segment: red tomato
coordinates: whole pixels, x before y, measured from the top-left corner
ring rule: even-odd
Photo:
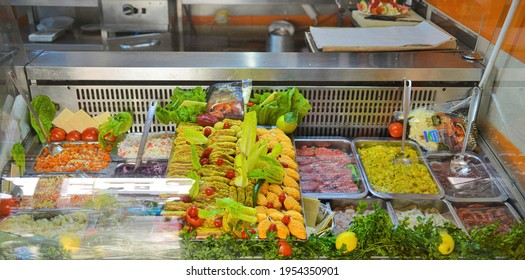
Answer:
[[[285,162],[280,162],[283,167],[283,168],[287,168],[290,166]]]
[[[282,193],[278,196],[279,201],[282,203],[284,203],[284,202],[286,198],[286,194],[284,192]]]
[[[220,166],[224,163],[224,159],[222,158],[218,158],[216,163],[219,167]]]
[[[255,235],[256,231],[253,229],[249,229],[247,230],[243,229],[241,233],[241,238],[243,239],[247,239],[251,236],[249,235]]]
[[[231,180],[232,179],[235,177],[235,171],[233,170],[229,170],[226,172],[226,176],[225,174],[226,178],[227,178]]]
[[[65,139],[68,141],[80,141],[81,139],[81,133],[75,130],[74,130],[72,131],[71,131],[67,134]]]
[[[66,138],[66,133],[64,129],[56,127],[55,127],[50,130],[50,141],[54,141],[52,142],[59,141],[64,141]]]
[[[284,240],[279,240],[278,243],[279,247],[278,252],[278,254],[286,257],[291,256],[293,252],[292,249],[291,245],[286,241]]]
[[[247,105],[249,107],[251,107],[255,105],[253,102],[248,102]]]
[[[274,207],[273,202],[269,201],[266,203],[266,207],[269,208],[273,208]]]
[[[209,187],[205,189],[205,193],[208,197],[209,196],[213,195],[214,191],[214,188],[213,187]]]
[[[277,227],[275,223],[274,225],[273,223],[269,226],[268,231],[277,231]]]
[[[198,216],[198,207],[195,205],[191,205],[187,210],[187,214],[192,218],[197,218]]]
[[[201,158],[200,160],[200,164],[202,165],[206,165],[210,163],[210,162],[209,158]]]
[[[94,141],[98,140],[98,136],[99,132],[97,128],[91,127],[90,128],[86,128],[82,133],[81,138],[83,141]]]
[[[288,225],[290,223],[291,219],[292,218],[288,215],[287,215],[283,216],[283,217],[281,221],[283,224]]]
[[[203,154],[202,152],[201,158],[209,158],[210,155],[213,150],[213,148],[209,147],[211,148],[208,148],[204,149]]]
[[[111,134],[112,133],[107,133],[104,137],[105,141],[111,142],[115,142],[116,138],[117,137]]]
[[[210,127],[205,127],[203,131],[204,136],[209,137],[207,136],[211,135],[212,132]]]
[[[222,227],[222,218],[216,218],[214,221],[215,228],[216,227],[218,228]]]
[[[229,122],[225,122],[223,126],[223,129],[228,129],[232,126],[231,125]]]
[[[389,133],[391,137],[398,138],[402,137],[402,134],[403,126],[401,123],[397,122],[392,122],[388,127]]]

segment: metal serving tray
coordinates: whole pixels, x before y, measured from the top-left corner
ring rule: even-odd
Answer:
[[[477,156],[471,153],[465,154],[465,159],[469,165],[474,170],[467,176],[453,174],[450,170],[450,161],[454,158],[455,154],[448,152],[439,152],[437,153],[430,153],[426,155],[426,159],[432,172],[439,181],[445,192],[445,198],[450,201],[467,202],[504,202],[508,197],[502,190],[498,180],[492,176],[486,164]]]
[[[78,170],[74,172],[63,172],[59,171],[55,172],[44,172],[36,171],[34,168],[36,164],[36,160],[43,152],[45,148],[44,146],[37,144],[33,144],[27,152],[26,164],[26,168],[25,175],[49,175],[53,176],[64,175],[69,175],[74,174],[79,176],[100,177],[106,176],[106,175],[111,173],[118,164],[112,160],[109,162],[108,166],[100,170],[96,171],[82,171]],[[65,141],[63,142],[56,142],[61,145],[67,144],[80,145],[85,143],[90,144],[99,144],[95,141]]]
[[[400,146],[402,141],[385,138],[357,138],[352,141],[352,144],[356,153],[357,162],[359,166],[364,181],[370,192],[375,196],[386,199],[441,199],[444,195],[444,191],[439,182],[430,169],[426,160],[423,155],[422,151],[415,141],[406,141],[406,145],[417,151],[418,159],[419,163],[424,164],[437,186],[439,192],[436,194],[424,194],[402,193],[386,193],[376,190],[371,184],[357,149],[370,147],[378,145],[395,146]]]
[[[505,215],[509,218],[507,222],[500,220],[501,224],[499,228],[499,230],[503,232],[507,232],[509,227],[513,223],[521,223],[522,221],[519,215],[513,207],[507,202],[450,202],[450,204],[453,209],[458,221],[460,222],[460,226],[466,231],[468,231],[479,225],[486,226],[490,223],[477,223],[466,219],[476,219],[478,215],[474,214],[468,216],[461,213],[461,209],[466,208],[472,209],[474,211],[481,211],[481,213],[484,213],[483,216],[487,214],[497,214],[497,208],[503,209]],[[503,226],[505,228],[500,228]]]
[[[426,209],[435,208],[440,215],[454,225],[460,228],[460,223],[457,218],[452,207],[445,201],[440,199],[432,200],[424,199],[426,200],[410,200],[398,199],[389,200],[387,204],[392,214],[395,224],[399,225],[401,221],[399,215],[395,212],[401,210],[406,209],[414,205],[421,211],[425,211]]]
[[[305,146],[312,147],[310,146],[321,147],[343,151],[345,153],[351,158],[355,158],[355,151],[349,139],[342,137],[299,137],[294,139],[294,144],[297,151],[300,147]],[[320,193],[312,192],[305,192],[303,188],[301,188],[302,194],[307,197],[312,197],[320,199],[329,199],[336,198],[340,199],[344,198],[349,199],[355,199],[367,197],[368,191],[363,181],[359,166],[356,158],[356,162],[355,164],[358,175],[357,181],[358,191],[357,193],[347,193],[325,192]],[[299,169],[299,173],[301,173],[301,166],[298,161]],[[300,180],[300,184],[304,181]],[[330,173],[330,170],[325,171]]]
[[[357,207],[361,201],[368,205],[367,209],[373,209],[373,204],[378,203],[380,207],[384,209],[389,215],[393,224],[395,224],[394,217],[389,209],[385,200],[377,198],[364,198],[362,199],[332,199],[327,202],[331,209],[334,213],[334,221],[333,230],[334,234],[340,233],[337,227],[338,222],[341,217],[336,213],[336,208],[343,208],[347,206],[353,206]],[[350,221],[354,219],[352,218]]]

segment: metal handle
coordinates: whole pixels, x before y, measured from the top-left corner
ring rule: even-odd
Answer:
[[[33,106],[32,106],[30,98],[28,93],[20,84],[17,79],[17,77],[13,71],[9,71],[9,75],[13,83],[28,106],[29,110],[38,126],[44,135],[46,140],[47,144],[50,145],[50,141],[48,133],[47,133],[42,124]]]
[[[134,43],[124,43],[120,44],[120,48],[123,49],[130,50],[144,48],[152,47],[160,45],[160,39],[151,39],[151,40]]]
[[[158,103],[157,100],[150,100],[149,103],[149,107],[142,135],[141,140],[137,154],[137,156],[134,169],[137,169],[140,164],[141,164],[144,151],[145,145],[146,144],[149,132],[154,116],[156,107]]]
[[[469,109],[467,117],[467,127],[465,133],[464,140],[462,148],[461,153],[463,156],[466,152],[466,151],[471,130],[473,124],[476,118],[478,110],[481,93],[481,88],[479,87],[474,87],[473,90],[473,94],[472,92],[471,99]]]
[[[410,109],[411,89],[412,84],[411,80],[409,80],[405,78],[403,81],[404,88],[403,93],[403,118],[402,137],[401,148],[401,152],[404,153],[406,138],[406,134],[408,122],[408,117]]]

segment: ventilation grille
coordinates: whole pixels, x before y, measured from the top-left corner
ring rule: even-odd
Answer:
[[[393,111],[401,111],[402,88],[394,87],[382,87],[378,88],[366,87],[339,88],[317,87],[298,87],[302,94],[310,101],[312,108],[299,127],[296,133],[301,136],[340,136],[352,138],[362,136],[372,136],[383,137],[388,135],[387,126],[393,119]],[[103,86],[105,87],[80,87],[76,89],[77,102],[79,109],[83,109],[91,115],[97,115],[104,112],[108,112],[112,114],[124,111],[134,112],[134,122],[131,132],[141,132],[146,118],[149,100],[154,99],[159,101],[160,106],[164,106],[169,102],[173,87],[121,87]],[[412,108],[430,105],[436,102],[437,92],[443,88],[412,88]],[[175,125],[162,125],[155,120],[151,128],[151,132],[170,131],[175,131]],[[253,93],[288,89],[276,87],[258,87],[253,89]]]

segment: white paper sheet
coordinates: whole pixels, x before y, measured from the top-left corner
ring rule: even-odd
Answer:
[[[414,26],[402,26],[382,27],[368,28],[350,27],[346,28],[336,27],[311,27],[309,28],[317,48],[322,49],[325,47],[392,47],[415,46],[433,46],[441,44],[454,38],[448,34],[440,30],[427,22],[424,21]]]

